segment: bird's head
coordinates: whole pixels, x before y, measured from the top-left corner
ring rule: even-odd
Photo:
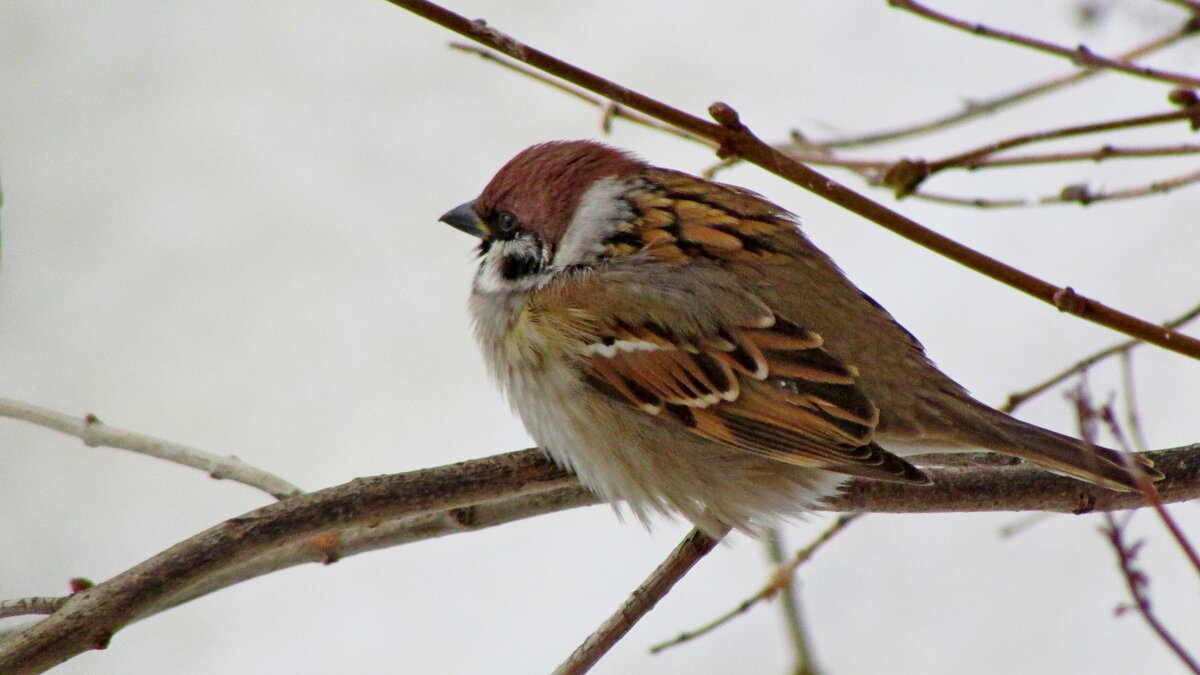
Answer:
[[[596,262],[608,254],[613,242],[622,239],[622,225],[630,220],[633,207],[628,198],[637,188],[637,178],[647,165],[619,150],[591,141],[564,141],[539,144],[524,150],[502,167],[477,198],[444,214],[439,220],[480,239],[481,262],[475,285],[479,291],[527,290],[555,271]]]

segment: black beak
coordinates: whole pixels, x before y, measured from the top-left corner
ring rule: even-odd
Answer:
[[[474,202],[472,201],[458,206],[442,215],[438,220],[475,237],[484,238],[489,233],[486,225],[476,212],[474,208]]]

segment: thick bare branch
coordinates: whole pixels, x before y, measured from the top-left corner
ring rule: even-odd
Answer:
[[[109,580],[71,596],[58,612],[0,643],[0,671],[44,670],[91,648],[103,647],[114,632],[141,618],[217,588],[286,567],[316,560],[325,562],[373,548],[469,530],[598,501],[536,450],[527,450],[433,469],[362,479],[273,504],[209,529]],[[935,484],[927,487],[851,479],[840,495],[829,500],[828,510],[898,513],[917,513],[1032,510],[1066,513],[1137,508],[1143,505],[1141,494],[1114,493],[1026,465],[1003,466],[927,468]],[[1200,498],[1200,444],[1179,449],[1147,453],[1166,478],[1155,485],[1164,504]],[[373,540],[354,529],[407,517],[388,535]],[[289,554],[273,557],[270,552],[287,547]]]
[[[321,535],[336,536],[336,529],[382,522],[394,518],[467,507],[499,498],[543,492],[569,484],[573,479],[538,452],[512,454],[402,474],[358,479],[337,487],[279,502],[227,521],[169,549],[110,580],[72,595],[58,612],[0,644],[0,672],[43,671],[83,651],[106,646],[114,633],[151,610],[213,575],[242,564],[278,546]]]
[[[737,155],[813,193],[965,266],[1067,312],[1181,354],[1200,359],[1200,340],[1157,326],[1075,293],[1072,289],[1057,286],[994,259],[935,232],[795,161],[759,139],[742,124],[732,108],[722,102],[710,106],[710,112],[719,124],[703,120],[526,45],[480,21],[471,21],[427,0],[387,0],[392,3],[470,39],[498,50],[517,60],[686,131],[719,142],[722,156]]]

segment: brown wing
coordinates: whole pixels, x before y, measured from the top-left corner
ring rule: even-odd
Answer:
[[[756,320],[698,335],[680,335],[656,323],[616,320],[599,326],[597,339],[584,347],[583,356],[592,384],[601,391],[656,417],[681,425],[697,435],[779,461],[886,480],[928,484],[929,480],[920,470],[871,442],[879,412],[855,383],[858,372],[821,349],[822,337],[778,316],[760,317]]]

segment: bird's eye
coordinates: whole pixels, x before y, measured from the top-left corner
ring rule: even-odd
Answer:
[[[497,233],[504,235],[508,235],[513,233],[519,228],[520,224],[516,216],[512,213],[508,211],[499,211],[494,218],[493,225]]]

